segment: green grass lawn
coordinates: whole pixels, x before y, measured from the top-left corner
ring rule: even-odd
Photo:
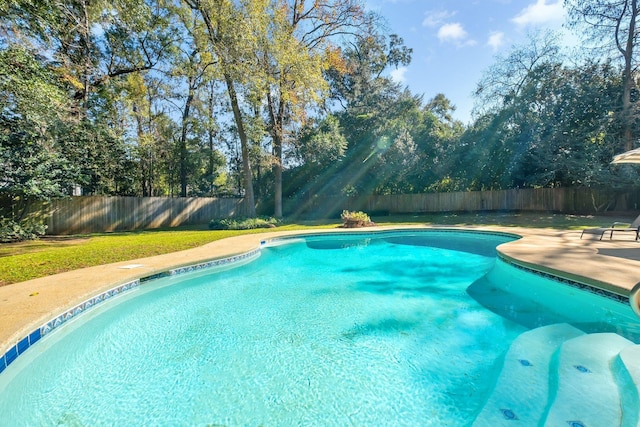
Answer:
[[[244,230],[209,230],[204,227],[189,227],[167,230],[155,230],[132,232],[105,233],[69,236],[50,236],[34,241],[6,244],[0,244],[0,286],[90,266],[130,260],[188,249],[200,246],[213,241],[242,234],[267,232],[277,230],[311,230],[319,228],[335,228],[341,224],[339,219],[333,220],[291,223],[272,229]],[[530,213],[470,213],[468,214],[439,214],[372,217],[373,221],[380,225],[414,224],[448,225],[455,226],[486,225],[532,227],[547,227],[561,229],[579,229],[587,227],[610,225],[613,221],[629,221],[633,218],[617,217],[601,217]]]

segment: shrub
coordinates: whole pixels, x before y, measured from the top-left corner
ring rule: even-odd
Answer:
[[[343,227],[348,228],[362,227],[375,225],[370,219],[369,215],[361,211],[355,212],[344,210],[341,215],[341,219],[343,220]]]
[[[33,240],[45,234],[46,226],[40,222],[33,220],[26,220],[18,222],[8,218],[0,218],[0,243],[7,243],[28,240]]]
[[[260,217],[258,218],[235,218],[215,219],[210,221],[209,225],[209,229],[216,230],[242,230],[262,228],[274,228],[279,222],[277,219],[269,217]]]

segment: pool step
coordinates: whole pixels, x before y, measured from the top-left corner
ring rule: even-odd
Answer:
[[[622,427],[637,427],[640,423],[640,345],[635,345],[623,349],[618,355],[614,362],[614,370],[621,394],[621,400],[623,411]]]
[[[561,323],[542,327],[528,331],[520,335],[512,344],[505,356],[503,367],[492,394],[474,423],[474,427],[485,427],[514,426],[514,421],[518,421],[517,425],[536,425],[544,414],[549,393],[548,384],[550,361],[558,346],[569,339],[584,335],[582,331],[566,323]]]
[[[547,415],[545,425],[606,426],[622,426],[621,397],[612,367],[612,363],[619,353],[626,348],[634,345],[632,342],[614,333],[594,333],[569,340],[562,344],[552,363],[556,365],[555,386],[550,397],[551,406]]]
[[[616,334],[610,333],[585,334],[573,326],[563,323],[546,326],[528,331],[516,338],[505,355],[503,367],[491,395],[474,422],[473,427],[504,426],[608,426],[639,427],[640,413],[640,346]]]

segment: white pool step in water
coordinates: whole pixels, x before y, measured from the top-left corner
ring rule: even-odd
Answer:
[[[621,351],[628,347],[635,346],[632,342],[616,334],[610,333],[595,333],[581,336],[567,341],[561,346],[552,363],[556,368],[556,375],[551,377],[557,383],[552,385],[550,399],[551,403],[544,426],[572,425],[577,426],[622,426],[622,418],[621,397],[612,366],[615,359]]]
[[[543,326],[529,331],[522,334],[513,342],[505,356],[503,367],[492,394],[474,423],[475,427],[492,427],[522,425],[536,425],[543,416],[548,403],[550,364],[553,354],[562,343],[570,339],[585,335],[582,331],[566,323]]]
[[[524,333],[515,339],[505,356],[503,366],[493,391],[473,424],[474,427],[529,426],[615,427],[640,427],[640,346],[614,333],[585,334],[577,328],[564,323],[541,327]]]
[[[640,345],[635,345],[626,348],[621,351],[614,362],[614,370],[621,394],[621,400],[623,411],[622,427],[637,427],[640,423]]]

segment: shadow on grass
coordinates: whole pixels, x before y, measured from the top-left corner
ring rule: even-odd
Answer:
[[[453,226],[493,226],[539,228],[546,228],[578,230],[584,228],[610,225],[614,221],[630,223],[635,217],[620,215],[578,215],[530,212],[471,212],[469,213],[451,213],[423,214],[381,217],[372,218],[378,225],[409,224],[448,225]]]

